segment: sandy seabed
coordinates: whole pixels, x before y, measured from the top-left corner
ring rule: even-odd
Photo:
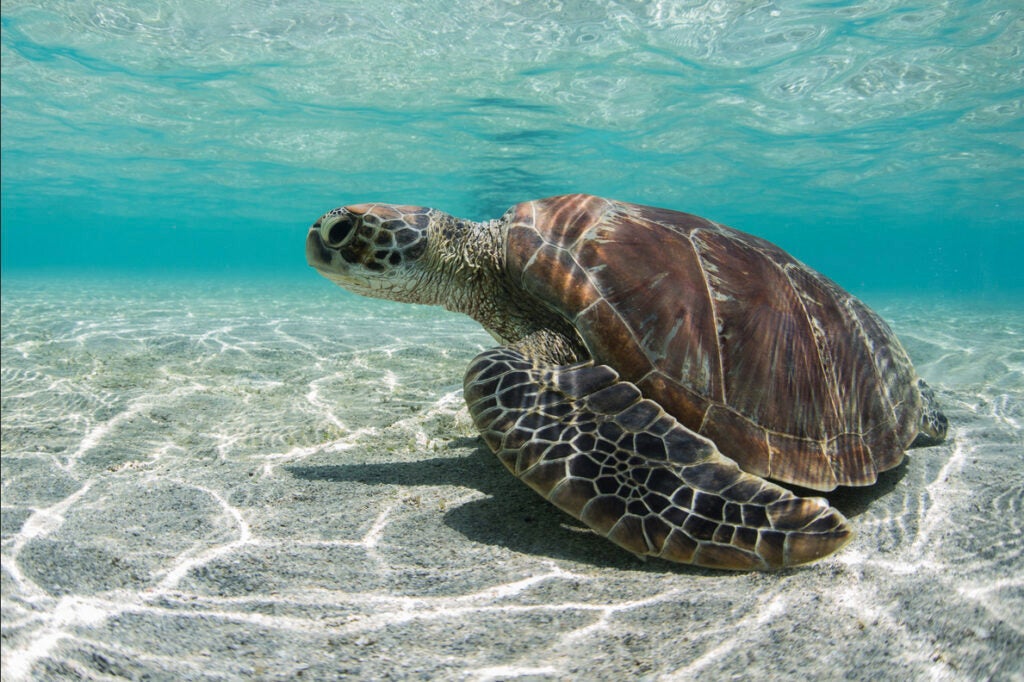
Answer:
[[[922,298],[869,301],[893,326],[951,419],[951,438],[941,446],[916,451],[872,488],[829,495],[859,532],[847,549],[814,565],[772,573],[725,573],[638,559],[580,527],[508,474],[477,438],[461,400],[462,369],[491,339],[473,322],[438,310],[356,299],[323,282],[4,279],[2,307],[2,660],[4,679],[457,679],[461,680],[548,679],[1024,679],[1024,313],[1009,307]]]

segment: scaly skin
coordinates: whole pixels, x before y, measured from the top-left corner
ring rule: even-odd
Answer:
[[[510,471],[550,502],[634,554],[722,569],[773,569],[812,561],[832,553],[853,538],[845,517],[821,498],[800,498],[777,485],[743,472],[733,461],[723,456],[712,442],[685,428],[607,366],[580,365],[556,366],[537,364],[514,349],[502,348],[482,352],[471,364],[465,379],[465,396],[471,414],[486,443]]]

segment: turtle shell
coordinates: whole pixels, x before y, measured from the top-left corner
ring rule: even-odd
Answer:
[[[828,279],[765,240],[689,214],[582,195],[573,195],[517,204],[508,214],[507,266],[524,290],[564,317],[575,327],[595,361],[612,367],[689,428],[711,438],[722,452],[752,474],[819,490],[874,483],[878,473],[896,466],[918,431],[923,408],[911,362],[889,327],[861,302]]]

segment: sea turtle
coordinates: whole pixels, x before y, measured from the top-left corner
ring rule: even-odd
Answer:
[[[855,297],[767,241],[690,214],[585,195],[569,195],[517,204],[496,220],[475,223],[426,207],[365,203],[331,210],[312,225],[306,241],[307,261],[324,276],[355,293],[399,301],[439,305],[474,317],[502,346],[478,354],[465,374],[464,397],[483,440],[513,474],[561,509],[634,554],[717,568],[770,569],[816,560],[843,546],[853,534],[844,516],[821,497],[800,497],[767,479],[823,491],[875,483],[877,474],[899,464],[907,447],[941,442],[947,423],[889,327]]]

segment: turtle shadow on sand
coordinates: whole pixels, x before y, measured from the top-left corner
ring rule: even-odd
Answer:
[[[818,496],[825,497],[831,505],[840,511],[848,518],[855,518],[866,512],[875,501],[892,493],[907,473],[911,455],[907,454],[899,465],[892,469],[878,473],[877,482],[869,486],[861,487],[840,487],[825,493],[795,486],[786,486],[799,496]]]
[[[442,522],[471,541],[486,545],[499,546],[526,555],[571,561],[596,567],[646,571],[680,570],[697,575],[717,575],[720,571],[654,559],[645,561],[604,541],[600,536],[563,512],[550,505],[539,504],[538,494],[513,478],[478,438],[460,438],[452,441],[450,447],[464,451],[467,446],[474,448],[470,455],[446,456],[414,461],[284,467],[296,478],[307,480],[358,483],[368,485],[433,486],[454,486],[478,490],[487,496],[461,504],[445,512]]]
[[[468,447],[474,448],[471,455],[445,456],[413,461],[304,466],[300,465],[284,467],[296,478],[307,480],[360,483],[365,485],[452,486],[472,488],[488,496],[459,505],[445,512],[444,523],[476,543],[500,546],[524,554],[573,561],[599,567],[662,572],[672,570],[701,575],[720,575],[721,571],[654,559],[646,561],[601,541],[598,535],[553,506],[538,504],[537,493],[512,478],[479,438],[454,439],[449,447],[463,451]],[[863,513],[878,499],[892,492],[908,470],[906,458],[901,465],[880,475],[876,485],[862,488],[842,488],[826,493],[794,487],[796,494],[823,496],[848,517],[855,517]]]

